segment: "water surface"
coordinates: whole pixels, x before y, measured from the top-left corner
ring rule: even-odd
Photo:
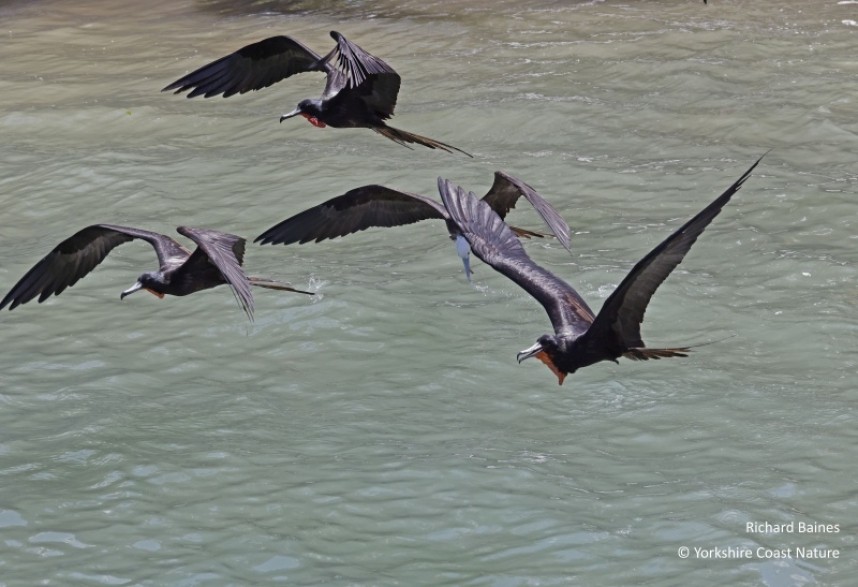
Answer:
[[[4,292],[57,242],[91,222],[128,224],[169,233],[182,224],[222,229],[252,238],[283,218],[361,184],[376,183],[433,195],[439,174],[482,194],[498,168],[520,176],[556,205],[575,230],[572,255],[552,241],[526,244],[533,258],[570,281],[596,309],[637,260],[734,181],[763,151],[773,150],[656,295],[647,313],[643,338],[654,346],[714,342],[682,360],[597,365],[569,377],[562,388],[543,365],[514,357],[550,327],[542,308],[514,284],[477,261],[474,287],[467,284],[442,224],[429,222],[300,247],[248,247],[248,268],[318,291],[317,299],[256,291],[256,321],[250,325],[226,288],[161,301],[141,293],[120,302],[118,293],[154,264],[151,249],[135,242],[117,249],[95,272],[58,298],[3,313],[0,334],[0,585],[628,585],[849,585],[856,571],[856,494],[856,215],[858,96],[855,3],[756,0],[556,2],[302,2],[8,2],[1,7],[4,41],[0,96],[0,205],[0,289]],[[264,36],[289,33],[322,53],[334,28],[397,68],[404,80],[393,125],[462,147],[476,158],[398,146],[366,130],[318,130],[299,119],[277,124],[278,116],[323,87],[320,76],[300,76],[262,92],[227,99],[187,100],[158,90],[188,71]],[[681,560],[679,547],[839,548],[840,560]],[[746,532],[747,522],[839,524],[836,534]],[[538,229],[537,216],[523,205],[510,220]]]

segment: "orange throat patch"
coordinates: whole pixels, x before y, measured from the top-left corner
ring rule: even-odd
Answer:
[[[165,296],[165,294],[154,290],[149,288],[145,288],[148,292],[154,295],[160,299],[163,299]]]
[[[542,362],[557,376],[558,380],[558,385],[562,385],[567,374],[559,370],[558,368],[549,356],[545,351],[541,351],[533,356],[538,359]]]
[[[312,125],[318,128],[325,128],[327,125],[315,117],[305,113],[300,114],[307,119]]]

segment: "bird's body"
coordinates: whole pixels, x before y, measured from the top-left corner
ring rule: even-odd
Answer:
[[[261,89],[298,73],[318,71],[325,73],[328,78],[321,98],[302,100],[294,110],[281,116],[280,121],[300,115],[316,127],[351,128],[368,128],[402,145],[419,144],[430,148],[469,154],[446,143],[388,126],[385,121],[393,116],[401,81],[399,74],[383,61],[365,51],[333,30],[331,35],[337,43],[336,47],[325,56],[321,56],[301,43],[287,36],[271,37],[244,47],[190,73],[161,90],[179,93],[189,90],[188,98],[201,95],[207,98],[221,94],[225,97]],[[339,68],[330,63],[336,54]]]
[[[27,272],[0,302],[0,311],[8,305],[10,310],[39,296],[40,303],[72,286],[101,263],[115,247],[136,239],[144,240],[154,248],[159,264],[158,270],[142,273],[134,285],[122,292],[121,299],[143,288],[162,299],[165,295],[184,296],[228,283],[242,308],[252,319],[253,305],[252,286],[310,294],[271,280],[246,276],[242,267],[246,241],[241,237],[213,230],[179,226],[176,231],[192,240],[197,246],[193,253],[168,236],[136,228],[105,224],[97,224],[86,227],[63,241]]]
[[[641,339],[640,328],[646,309],[655,291],[682,260],[698,237],[739,189],[759,162],[759,159],[750,169],[706,208],[681,227],[638,262],[605,302],[599,313],[595,314],[572,286],[537,264],[529,258],[515,235],[489,206],[448,181],[439,178],[439,190],[451,220],[470,243],[472,249],[479,258],[516,283],[543,305],[553,326],[554,333],[541,336],[535,345],[518,353],[519,362],[531,357],[537,357],[550,368],[561,384],[567,374],[604,360],[616,361],[621,357],[637,360],[657,359],[665,357],[687,356],[690,348],[648,348]]]
[[[428,219],[440,219],[445,221],[450,237],[456,239],[461,235],[455,223],[450,222],[448,212],[442,204],[426,196],[401,191],[378,185],[368,185],[354,189],[283,221],[264,232],[254,240],[263,244],[283,244],[315,242],[347,235],[373,227],[388,227],[404,225]],[[565,248],[570,248],[570,229],[556,210],[530,186],[514,176],[497,170],[492,186],[483,198],[492,209],[503,218],[516,204],[519,198],[524,197],[543,219],[550,231]],[[466,276],[470,277],[467,240],[457,239],[457,251],[465,266]],[[546,236],[540,233],[519,228],[511,227],[520,237]]]

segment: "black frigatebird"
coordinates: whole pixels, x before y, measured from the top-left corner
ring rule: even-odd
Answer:
[[[327,74],[327,83],[320,99],[303,99],[293,111],[281,116],[281,121],[300,114],[316,127],[353,128],[368,128],[404,146],[413,143],[450,152],[454,150],[473,157],[468,153],[445,143],[388,126],[384,121],[393,116],[401,81],[399,74],[383,61],[365,51],[336,31],[331,31],[331,35],[337,44],[324,58],[289,36],[274,36],[246,46],[190,73],[165,87],[162,91],[174,90],[176,94],[189,90],[188,99],[201,95],[207,98],[221,94],[226,97],[264,88],[298,73],[318,71]],[[338,57],[339,69],[331,64],[334,54]]]
[[[283,244],[315,242],[347,235],[373,227],[389,227],[409,224],[428,219],[445,219],[451,238],[456,240],[457,250],[464,263],[465,273],[470,281],[469,245],[461,236],[455,224],[449,221],[449,216],[443,205],[426,196],[401,191],[378,185],[369,185],[356,188],[287,219],[268,229],[254,240],[263,244]],[[493,185],[482,199],[503,219],[521,197],[527,199],[544,221],[551,232],[566,249],[570,249],[570,229],[558,212],[530,186],[516,177],[501,171],[495,171]],[[543,237],[541,233],[515,227],[510,227],[515,234],[528,238],[532,236]]]
[[[8,305],[10,310],[39,296],[38,303],[43,302],[52,295],[58,295],[85,276],[104,260],[115,247],[136,239],[141,239],[151,244],[157,255],[160,267],[157,271],[143,273],[131,287],[121,292],[121,299],[143,288],[162,299],[165,294],[183,296],[224,284],[230,285],[240,305],[252,320],[253,300],[250,285],[313,295],[273,280],[247,276],[242,267],[246,240],[240,237],[212,230],[180,226],[176,231],[192,240],[198,246],[192,253],[168,236],[140,229],[106,224],[97,224],[86,227],[63,241],[27,272],[0,302],[0,311]]]
[[[648,348],[641,339],[640,328],[646,309],[655,291],[681,261],[699,236],[743,184],[760,161],[762,156],[732,185],[710,204],[640,260],[607,299],[598,315],[594,314],[574,288],[530,259],[516,236],[489,206],[447,180],[439,178],[439,190],[450,217],[478,257],[524,289],[544,306],[554,329],[554,334],[541,335],[534,346],[520,352],[517,357],[519,362],[534,356],[547,365],[562,384],[567,374],[604,360],[616,361],[621,356],[634,360],[659,359],[665,357],[685,357],[691,349],[687,347],[669,348]]]

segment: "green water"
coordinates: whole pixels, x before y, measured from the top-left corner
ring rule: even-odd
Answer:
[[[851,585],[856,566],[856,399],[858,115],[857,4],[831,0],[531,2],[360,1],[279,3],[183,2],[11,2],[0,7],[4,43],[0,93],[0,291],[5,292],[56,243],[91,222],[126,224],[173,234],[177,225],[212,227],[252,238],[281,219],[368,182],[433,195],[439,174],[482,194],[499,168],[523,178],[554,204],[574,228],[572,255],[552,241],[526,244],[533,258],[574,285],[596,310],[637,260],[734,181],[763,151],[773,150],[653,299],[642,330],[652,346],[714,342],[685,359],[590,366],[560,386],[543,364],[514,358],[550,327],[542,308],[514,284],[478,261],[470,287],[442,223],[427,222],[306,246],[248,247],[247,268],[318,292],[316,299],[257,290],[255,322],[250,325],[226,288],[161,301],[141,293],[120,302],[119,294],[156,261],[145,244],[125,244],[77,286],[41,305],[31,303],[0,315],[0,585],[333,585],[468,586],[641,585]],[[302,120],[276,121],[302,98],[319,96],[324,80],[307,74],[245,97],[187,100],[158,90],[183,74],[250,42],[275,34],[290,34],[322,53],[333,28],[385,60],[404,76],[393,125],[465,148],[475,159],[396,145],[366,130],[315,129]],[[749,532],[748,522],[837,524],[837,532]],[[537,216],[523,205],[509,216],[518,225],[539,229]],[[696,549],[750,549],[751,557],[709,558]],[[810,560],[796,548],[838,550],[838,560]],[[789,547],[792,558],[765,558]]]

